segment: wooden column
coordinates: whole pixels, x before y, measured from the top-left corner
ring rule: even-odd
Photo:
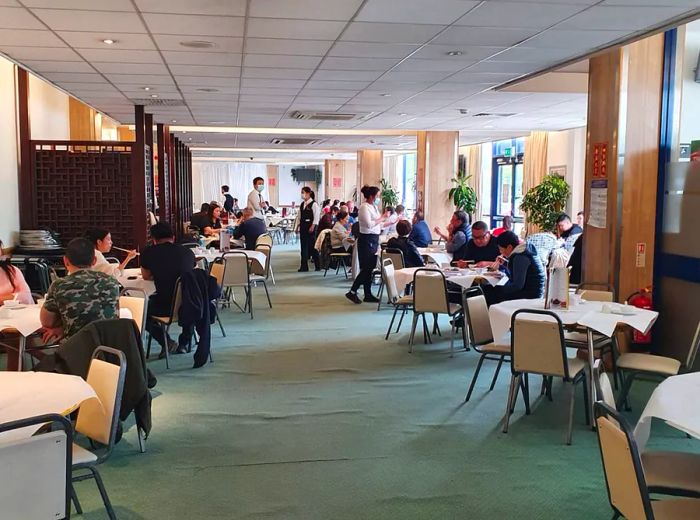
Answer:
[[[359,190],[364,186],[375,186],[379,187],[381,179],[383,175],[383,150],[359,150],[357,154],[357,176],[358,180],[357,184],[358,200],[362,203],[362,197]],[[328,194],[325,198],[332,198]]]
[[[324,168],[326,184],[326,198],[333,200],[338,199],[342,201],[347,201],[350,197],[357,181],[357,162],[353,160],[340,160],[333,159],[326,160]]]
[[[459,133],[454,131],[437,131],[435,132],[419,132],[417,138],[417,178],[416,182],[417,198],[417,208],[424,210],[426,220],[431,228],[439,226],[445,229],[455,208],[448,200],[448,193],[452,185],[452,180],[456,175],[458,167],[458,155]]]
[[[177,211],[177,138],[171,133],[168,141],[169,147],[169,157],[170,165],[169,169],[170,177],[170,183],[169,187],[170,191],[170,208],[169,221],[173,227],[175,224],[175,218]]]
[[[277,209],[279,202],[279,167],[276,165],[267,165],[267,190],[270,204]]]
[[[163,221],[169,222],[171,218],[170,203],[170,139],[169,126],[162,124],[157,124],[156,131],[156,136],[158,155],[158,160],[157,164],[158,170],[158,188],[157,192],[158,208],[158,216]]]
[[[16,76],[17,110],[18,144],[19,148],[18,180],[20,224],[20,229],[33,229],[37,228],[35,205],[35,198],[34,175],[32,161],[31,129],[29,113],[29,80],[27,70],[15,66]]]
[[[147,208],[147,197],[146,164],[145,135],[145,113],[143,105],[135,105],[135,134],[136,140],[132,152],[132,213],[134,217],[134,238],[137,244],[144,246],[147,239],[147,225],[148,221]]]
[[[588,124],[585,190],[586,223],[583,256],[583,281],[589,283],[608,283],[615,287],[618,300],[622,301],[638,289],[652,284],[653,274],[659,139],[664,37],[659,34],[593,58],[590,62]]]
[[[147,210],[156,213],[157,202],[156,193],[156,187],[154,155],[154,143],[153,120],[153,114],[145,114],[145,163],[150,169],[150,175],[147,176],[146,180],[150,194],[149,200],[147,202]]]
[[[96,118],[97,112],[92,108],[73,97],[69,97],[69,114],[70,136],[71,140],[84,141],[92,141],[101,140],[101,134],[97,133]]]

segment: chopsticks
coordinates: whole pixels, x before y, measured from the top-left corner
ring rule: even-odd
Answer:
[[[120,251],[129,253],[131,250],[126,249],[115,246],[112,246],[112,248]],[[141,254],[138,252],[134,253],[138,256]]]

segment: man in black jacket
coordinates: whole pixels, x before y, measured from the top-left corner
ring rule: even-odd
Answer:
[[[472,233],[472,237],[467,243],[465,254],[466,260],[459,260],[457,263],[460,268],[466,267],[469,261],[476,263],[477,267],[487,267],[493,264],[500,254],[496,238],[490,232],[487,224],[482,221],[477,221],[471,226]]]
[[[506,259],[506,263],[500,268],[508,277],[508,281],[504,285],[493,287],[485,286],[485,295],[489,305],[507,300],[530,299],[542,298],[544,294],[545,278],[545,270],[535,248],[531,244],[521,243],[518,237],[515,233],[508,231],[501,234],[497,239],[498,246],[502,257]]]
[[[403,255],[405,267],[420,267],[424,266],[424,261],[416,246],[408,237],[411,232],[411,224],[406,220],[399,220],[396,225],[396,229],[399,236],[390,239],[387,244],[387,248],[400,250]]]

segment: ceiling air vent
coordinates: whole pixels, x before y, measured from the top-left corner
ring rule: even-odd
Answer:
[[[270,141],[271,144],[278,145],[311,145],[316,144],[321,141],[319,139],[311,138],[286,137],[284,138],[275,138]]]
[[[185,106],[185,102],[181,99],[175,99],[153,98],[146,98],[142,99],[131,99],[132,102],[137,105],[152,106]]]
[[[326,112],[310,112],[292,111],[289,115],[290,119],[305,120],[341,121],[347,121],[364,117],[357,114],[348,113]]]
[[[473,115],[473,117],[509,117],[517,115],[516,113],[478,113]]]

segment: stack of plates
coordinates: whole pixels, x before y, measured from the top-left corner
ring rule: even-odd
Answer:
[[[20,230],[20,248],[27,250],[59,250],[61,247],[57,234],[53,234],[49,231],[45,230]]]

